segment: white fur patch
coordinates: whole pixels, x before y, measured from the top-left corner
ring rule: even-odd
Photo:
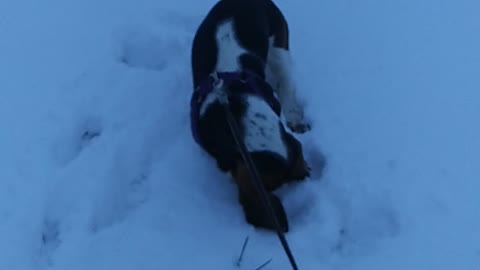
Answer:
[[[250,95],[246,97],[248,106],[243,119],[242,119],[245,129],[244,143],[249,151],[269,151],[277,153],[287,160],[288,154],[287,149],[283,140],[279,124],[280,119],[266,102],[261,97]]]
[[[270,63],[273,56],[271,54],[271,49],[273,48],[274,38],[272,35],[270,38],[269,36],[269,52],[267,58],[267,64],[265,67],[265,71],[266,81],[271,85],[274,90],[278,89],[279,85],[279,79],[278,77],[272,69],[272,63]],[[277,94],[276,90],[274,94]]]
[[[216,71],[224,72],[227,71],[231,72],[240,70],[239,56],[248,52],[245,49],[241,47],[237,40],[235,32],[233,28],[233,22],[229,20],[217,26],[216,38],[218,51],[217,58]]]
[[[304,121],[304,117],[303,106],[301,105],[296,92],[296,86],[292,74],[292,69],[291,71],[292,63],[291,57],[289,51],[282,48],[277,48],[272,46],[273,39],[270,39],[270,45],[267,61],[268,72],[269,78],[268,79],[275,90],[281,103],[286,120],[292,123],[299,124]]]
[[[245,49],[241,47],[237,40],[235,32],[233,28],[233,24],[232,20],[228,20],[217,27],[215,38],[216,38],[218,51],[217,54],[217,62],[215,70],[219,72],[230,72],[239,71],[240,69],[239,57],[243,54],[248,53]],[[218,100],[222,95],[221,91],[215,91],[215,90],[208,94],[200,109],[200,115],[203,115],[210,104]]]
[[[275,76],[278,83],[284,84],[286,88],[291,88],[289,89],[294,90],[294,84],[292,76],[292,72],[291,68],[292,66],[292,62],[291,57],[289,51],[282,48],[278,48],[276,47],[270,46],[268,53],[267,60],[267,66]]]

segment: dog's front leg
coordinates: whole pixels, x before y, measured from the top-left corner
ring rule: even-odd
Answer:
[[[296,87],[291,69],[292,65],[291,57],[289,51],[283,48],[271,47],[268,56],[268,66],[279,86],[274,88],[278,95],[286,122],[290,130],[297,133],[303,133],[311,129],[311,125],[305,118],[304,109],[298,98],[296,91]]]

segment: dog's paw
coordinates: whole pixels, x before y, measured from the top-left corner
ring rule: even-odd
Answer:
[[[243,194],[241,200],[245,216],[247,222],[256,227],[274,231],[276,231],[276,226],[270,215],[264,207],[260,200],[255,199],[247,197],[249,195]],[[269,194],[268,198],[273,209],[277,220],[280,226],[280,229],[284,232],[288,232],[289,229],[287,217],[283,206],[279,198],[273,194]]]
[[[304,161],[304,167],[301,175],[301,179],[303,179],[307,178],[311,176],[311,167],[306,163],[308,162]]]
[[[310,177],[311,175],[311,169],[309,165],[304,161],[303,160],[301,165],[300,165],[292,172],[291,177],[293,179],[298,181],[305,180],[305,179]]]
[[[311,130],[311,121],[306,118],[304,112],[303,107],[297,104],[292,101],[290,101],[290,102],[286,104],[284,110],[284,114],[286,122],[286,124],[291,131],[297,133],[304,133],[310,130]]]
[[[308,151],[306,154],[306,159],[308,160],[309,164],[313,169],[311,174],[311,178],[314,179],[321,179],[325,173],[328,163],[327,157],[318,149],[315,147],[309,147]]]
[[[299,121],[301,122],[295,121],[296,122],[288,121],[287,120],[287,125],[289,129],[293,132],[301,134],[311,130],[311,124],[305,121]]]

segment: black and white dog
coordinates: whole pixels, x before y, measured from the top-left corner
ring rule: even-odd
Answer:
[[[290,70],[292,65],[289,50],[289,35],[287,22],[278,7],[270,0],[220,0],[210,11],[199,27],[193,41],[191,60],[194,90],[191,102],[191,114],[192,132],[197,143],[216,160],[219,168],[223,171],[231,173],[238,187],[240,201],[247,221],[254,226],[274,230],[274,225],[265,211],[253,185],[227,122],[225,105],[231,110],[240,129],[240,136],[251,155],[261,176],[265,187],[269,192],[270,199],[283,230],[288,232],[288,221],[281,201],[271,192],[287,182],[302,180],[309,176],[310,169],[304,160],[302,146],[284,127],[281,120],[282,113],[288,127],[292,132],[302,133],[308,131],[310,126],[304,118],[304,113],[297,96],[296,89]]]

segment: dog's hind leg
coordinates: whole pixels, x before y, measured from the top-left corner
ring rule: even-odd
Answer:
[[[276,229],[275,225],[271,219],[269,214],[262,203],[260,195],[254,187],[249,172],[243,162],[237,163],[236,169],[231,173],[236,182],[239,194],[239,201],[242,206],[246,221],[256,227],[272,230]],[[281,229],[285,232],[289,231],[287,216],[283,206],[279,198],[271,192],[267,192],[267,198],[270,202]]]
[[[305,159],[304,156],[302,144],[291,134],[284,132],[284,136],[287,144],[289,148],[290,156],[290,169],[288,172],[285,182],[303,180],[310,176],[311,169]]]
[[[305,119],[303,106],[298,98],[296,85],[293,77],[292,66],[292,61],[289,49],[289,31],[287,23],[284,17],[280,11],[275,5],[271,6],[272,16],[273,36],[270,41],[270,46],[267,59],[267,67],[273,76],[272,80],[276,81],[276,85],[272,85],[276,92],[281,103],[287,125],[291,130],[297,133],[303,133],[310,130],[310,124]]]

